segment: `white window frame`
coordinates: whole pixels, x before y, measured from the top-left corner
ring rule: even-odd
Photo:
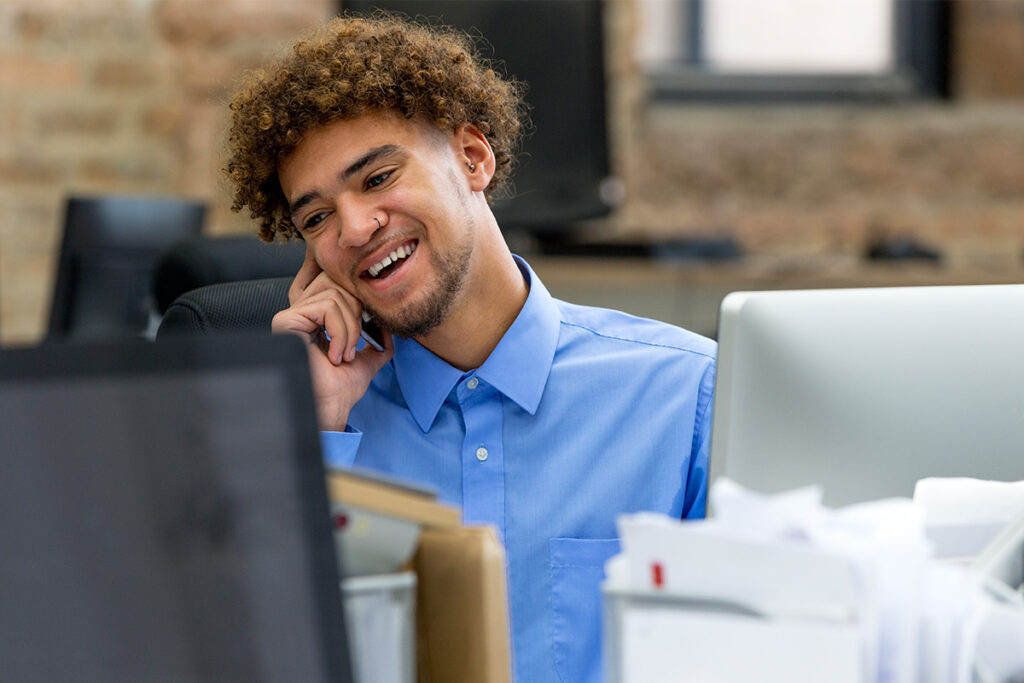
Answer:
[[[640,0],[655,10],[655,17],[649,19],[647,33],[641,33],[638,54],[645,66],[653,98],[661,100],[688,100],[721,102],[776,101],[784,102],[857,101],[888,101],[918,98],[948,98],[949,0],[892,0],[891,43],[886,65],[879,64],[882,57],[876,45],[874,49],[877,68],[860,70],[850,68],[815,71],[811,69],[717,68],[709,57],[703,29],[704,14],[720,0]],[[774,0],[730,0],[733,9],[744,1],[759,10]]]

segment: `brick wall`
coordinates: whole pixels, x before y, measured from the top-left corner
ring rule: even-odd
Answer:
[[[594,226],[597,234],[634,237],[729,233],[750,250],[778,254],[858,254],[872,234],[910,235],[939,247],[949,256],[948,267],[1019,269],[1024,241],[1024,0],[956,0],[954,103],[872,107],[680,107],[649,102],[630,47],[636,29],[632,0],[607,0],[613,164],[627,185],[626,202],[615,216]],[[227,94],[236,78],[302,30],[332,14],[334,0],[5,0],[0,5],[0,339],[7,343],[34,341],[44,332],[64,197],[69,193],[116,193],[176,195],[205,199],[211,208],[210,233],[249,231],[248,219],[230,214],[219,173]]]
[[[628,49],[629,28],[614,34],[613,71],[619,75],[617,156],[627,189],[627,201],[604,233],[645,237],[731,235],[750,251],[798,256],[813,254],[859,255],[874,237],[908,237],[942,250],[949,268],[996,268],[1019,270],[1024,242],[1024,0],[958,0],[953,7],[952,102],[870,106],[804,105],[685,105],[651,102],[635,89]]]
[[[1024,97],[1024,3],[1019,0],[957,0],[954,5],[954,23],[953,38],[956,47],[952,58],[955,76],[954,89],[959,98],[991,100],[989,99],[1019,100]]]
[[[895,107],[819,108],[691,107],[684,112],[675,107],[657,107],[647,114],[627,184],[631,198],[617,219],[622,232],[647,236],[730,234],[749,250],[779,253],[861,253],[873,237],[910,238],[943,250],[956,265],[1018,267],[1024,240],[1024,108],[1011,104],[973,103],[953,106],[913,104]]]
[[[262,62],[270,52],[290,44],[290,37],[330,15],[332,0],[5,0],[0,6],[0,334],[6,343],[30,342],[43,335],[61,227],[63,200],[67,194],[145,194],[183,196],[207,201],[211,210],[209,229],[213,234],[249,230],[248,221],[230,213],[219,173],[227,97],[233,81],[246,69]]]

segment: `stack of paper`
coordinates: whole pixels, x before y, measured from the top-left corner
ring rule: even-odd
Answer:
[[[914,504],[920,507],[924,520],[926,534],[934,544],[936,558],[969,558],[977,555],[1009,524],[1024,514],[1024,482],[987,481],[969,478],[926,478],[917,482],[913,496]]]
[[[655,514],[626,515],[618,520],[623,552],[608,563],[605,596],[606,673],[609,683],[659,682],[681,680],[722,682],[760,680],[802,682],[970,683],[987,670],[1005,679],[1024,672],[1024,597],[1018,606],[1004,595],[993,598],[979,569],[933,562],[921,506],[908,499],[891,499],[831,510],[821,504],[821,492],[814,487],[774,496],[753,493],[723,478],[711,490],[715,519],[685,523]],[[1024,519],[1018,537],[1002,536],[1001,554],[989,553],[990,575],[1012,575],[1024,558]],[[1009,653],[1003,641],[1018,643]]]

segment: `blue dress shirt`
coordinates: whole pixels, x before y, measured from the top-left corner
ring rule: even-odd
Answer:
[[[622,512],[658,511],[682,518],[704,516],[716,346],[713,341],[673,326],[609,310],[575,305],[554,299],[526,263],[516,257],[530,290],[525,306],[484,365],[464,374],[412,340],[395,339],[395,357],[375,377],[368,391],[351,412],[348,431],[322,433],[327,463],[343,467],[357,465],[436,486],[441,499],[461,506],[465,523],[493,524],[506,544],[513,662],[517,681],[602,681],[600,585],[604,562],[619,550],[614,519]]]

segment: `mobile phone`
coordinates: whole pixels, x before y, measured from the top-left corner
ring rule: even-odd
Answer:
[[[378,351],[384,351],[384,342],[383,333],[379,326],[375,323],[367,312],[363,310],[362,317],[362,327],[360,335],[363,340],[371,347]],[[328,353],[330,338],[325,329],[321,327],[315,336],[314,342],[324,354]]]
[[[373,348],[379,351],[384,351],[384,340],[383,333],[379,326],[374,322],[368,312],[362,311],[362,324],[361,337]]]

